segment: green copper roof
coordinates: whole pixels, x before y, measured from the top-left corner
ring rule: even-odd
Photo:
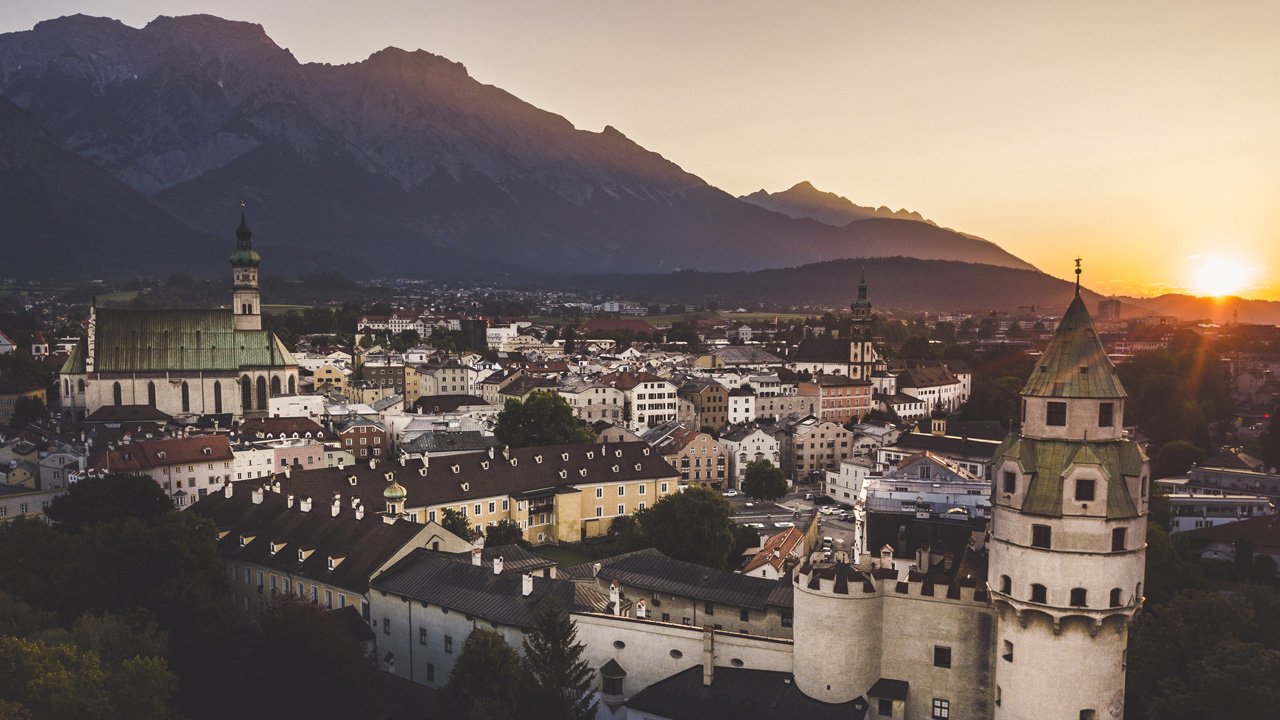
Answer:
[[[237,249],[232,252],[230,256],[230,261],[232,265],[237,267],[250,266],[257,267],[260,263],[260,255],[255,251],[251,249]]]
[[[263,330],[235,330],[233,311],[226,309],[204,310],[145,310],[101,308],[96,311],[95,330],[95,372],[192,371],[231,371],[249,367],[279,367],[297,365],[296,360],[273,333]],[[82,339],[80,345],[64,365],[63,372],[84,372],[88,341]]]
[[[1093,443],[1089,442],[1033,439],[1009,436],[997,450],[994,457],[1017,460],[1023,474],[1028,476],[1029,482],[1021,509],[1025,513],[1048,516],[1061,516],[1064,478],[1074,465],[1097,465],[1102,467],[1109,477],[1107,499],[1107,517],[1112,519],[1135,517],[1140,513],[1123,479],[1140,477],[1147,458],[1137,443],[1121,440]]]
[[[1081,296],[1077,293],[1058,327],[1052,340],[1038,361],[1021,394],[1025,396],[1063,398],[1123,398],[1126,394],[1094,329],[1089,315]]]

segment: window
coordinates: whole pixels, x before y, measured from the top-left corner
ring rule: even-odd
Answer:
[[[1005,640],[1003,643],[1003,649],[1002,658],[1008,662],[1013,662],[1014,656],[1014,647],[1012,641]]]
[[[1032,540],[1031,545],[1034,547],[1047,549],[1051,548],[1051,528],[1046,525],[1032,525]]]
[[[1112,530],[1112,552],[1118,552],[1126,550],[1126,528],[1116,528]]]
[[[952,668],[952,653],[950,647],[940,646],[935,645],[933,649],[933,663],[935,667],[944,668]]]
[[[622,515],[626,514],[625,505],[623,504],[617,504],[617,514]]]
[[[1110,592],[1109,605],[1114,608],[1122,606],[1121,589],[1119,588],[1113,588]]]
[[[382,629],[384,634],[389,635],[390,633],[390,622],[389,618],[384,617],[382,623]]]
[[[1074,607],[1087,607],[1087,590],[1083,588],[1072,588],[1070,596],[1070,605]]]
[[[595,494],[596,498],[603,498],[603,487],[595,487]]]
[[[750,622],[750,613],[749,609],[743,608],[740,611],[740,622]]]
[[[1104,402],[1099,404],[1098,427],[1114,427],[1114,403],[1110,402]]]
[[[1077,479],[1075,486],[1075,500],[1079,502],[1090,502],[1095,499],[1096,481],[1091,479]]]
[[[1042,604],[1046,603],[1047,591],[1045,586],[1040,584],[1031,584],[1031,601]]]
[[[603,677],[603,691],[604,695],[619,696],[623,695],[623,678],[619,677]]]
[[[419,630],[419,641],[420,645],[427,645],[428,632],[426,628],[420,627]]]
[[[1079,711],[1079,720],[1096,720],[1096,714],[1095,710],[1091,709],[1084,709]]]
[[[446,653],[452,654],[453,640],[451,635],[444,635],[444,647]]]
[[[435,678],[435,668],[433,663],[427,663],[426,670],[426,674],[428,682],[434,682]]]
[[[885,717],[893,717],[893,701],[888,699],[879,699],[878,704],[878,715]]]
[[[932,702],[932,712],[931,717],[935,720],[949,720],[949,700],[944,699],[934,698]]]
[[[1001,592],[1005,594],[1012,594],[1012,585],[1010,576],[1006,575],[1001,575]]]
[[[714,604],[710,602],[706,602],[704,605],[704,614],[710,616],[714,615]]]
[[[781,615],[781,627],[788,628],[792,627],[793,617],[790,611],[786,611],[784,610]]]
[[[1015,472],[1011,471],[1005,471],[1003,474],[1003,491],[1007,493],[1015,493],[1017,488],[1017,476]]]
[[[645,495],[646,493],[646,486],[642,484],[638,488],[638,494],[641,495]]]
[[[621,485],[620,484],[617,488],[617,495],[620,496],[624,496],[625,494],[625,486]]]
[[[1046,425],[1051,426],[1066,426],[1066,415],[1067,405],[1065,402],[1051,401],[1047,403]]]
[[[595,516],[598,518],[603,517],[603,506],[596,506],[595,511]]]

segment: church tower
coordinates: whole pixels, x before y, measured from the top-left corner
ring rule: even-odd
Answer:
[[[988,583],[998,613],[995,668],[995,720],[1117,720],[1123,716],[1128,627],[1142,605],[1149,470],[1145,453],[1122,433],[1125,392],[1096,333],[1080,293],[1078,266],[1076,293],[1055,334],[1022,391],[1021,423],[997,450],[993,464],[993,498]]]
[[[850,336],[850,359],[849,378],[856,380],[870,380],[871,374],[875,367],[875,353],[873,345],[873,329],[872,306],[867,294],[867,286],[864,269],[859,282],[857,299],[851,304],[852,318]]]
[[[262,330],[258,267],[260,263],[260,255],[252,249],[251,240],[252,235],[242,208],[241,221],[236,231],[237,247],[230,257],[233,273],[233,308],[236,330]]]

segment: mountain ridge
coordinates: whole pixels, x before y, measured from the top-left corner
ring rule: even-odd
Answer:
[[[260,26],[205,16],[159,17],[139,29],[108,19],[76,16],[41,22],[29,31],[0,35],[0,92],[35,117],[64,148],[94,162],[202,233],[221,236],[240,201],[248,201],[258,237],[368,271],[428,275],[486,274],[545,275],[616,270],[655,271],[697,267],[744,270],[854,256],[912,255],[1030,268],[1028,264],[995,245],[913,220],[872,218],[872,223],[845,229],[777,213],[737,199],[610,126],[598,132],[577,129],[569,120],[471,78],[464,65],[428,52],[388,48],[349,64],[301,63]]]

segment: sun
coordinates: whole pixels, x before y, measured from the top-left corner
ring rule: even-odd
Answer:
[[[1244,263],[1237,260],[1215,255],[1192,256],[1193,268],[1193,283],[1190,289],[1198,296],[1220,297],[1238,293],[1246,287],[1253,274],[1253,269]]]

